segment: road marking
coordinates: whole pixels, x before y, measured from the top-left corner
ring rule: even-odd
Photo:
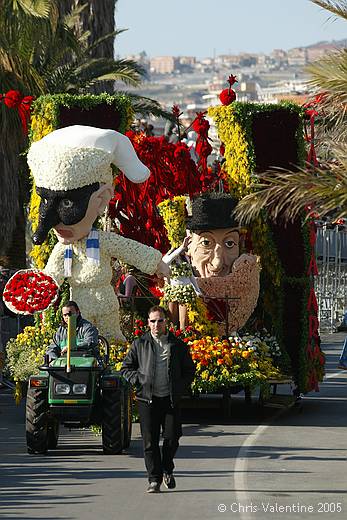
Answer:
[[[340,376],[342,374],[347,373],[347,371],[343,370],[340,370],[340,371],[327,375],[324,376],[323,384],[326,379],[331,379],[331,378]]]
[[[234,487],[236,495],[236,502],[239,504],[250,504],[252,501],[248,491],[247,482],[248,451],[257,441],[260,436],[287,410],[283,409],[273,416],[268,424],[264,425],[260,425],[250,434],[246,438],[238,450],[234,467]],[[239,511],[239,515],[240,520],[254,520],[252,513]],[[346,371],[342,370],[326,376],[321,384],[323,385],[325,380],[340,376],[340,375]],[[319,399],[312,397],[305,397],[305,399]]]
[[[247,477],[246,479],[248,460],[247,456],[249,448],[253,446],[261,435],[272,425],[271,423],[281,416],[286,410],[284,409],[276,413],[269,424],[263,425],[259,425],[251,434],[247,436],[240,448],[236,456],[236,461],[234,467],[234,488],[236,492],[236,502],[239,504],[250,504],[251,502],[247,487]],[[240,520],[251,520],[253,517],[251,513],[239,511]]]

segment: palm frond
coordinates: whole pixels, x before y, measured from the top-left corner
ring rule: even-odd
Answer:
[[[310,73],[312,77],[309,81],[310,85],[327,93],[327,95],[334,96],[339,103],[346,103],[347,99],[347,48],[340,51],[331,53],[326,57],[320,60],[314,62],[308,66],[306,70]]]
[[[53,94],[64,92],[68,92],[71,88],[71,85],[74,84],[74,66],[70,63],[66,63],[68,64],[61,65],[52,70],[47,71],[44,76],[46,84],[47,91]],[[70,88],[67,86],[70,85]]]
[[[140,83],[142,74],[144,73],[144,69],[134,61],[130,60],[114,60],[106,58],[95,58],[93,59],[89,59],[83,63],[76,67],[76,77],[79,77],[80,82],[93,80],[98,81],[110,80],[115,81],[121,81],[126,84],[136,86]]]
[[[291,172],[277,169],[269,171],[262,175],[259,183],[254,187],[257,191],[243,198],[239,203],[236,210],[236,214],[241,223],[248,224],[258,216],[265,208],[272,219],[276,219],[280,214],[287,220],[294,220],[309,204],[321,216],[329,215],[335,218],[340,218],[346,216],[347,210],[347,146],[335,147],[336,162],[329,165],[329,169],[325,168],[320,168],[313,171],[302,169],[296,172]]]
[[[347,132],[347,128],[345,124],[347,105],[347,49],[329,54],[328,56],[309,65],[306,69],[311,76],[309,84],[312,88],[325,93],[321,106],[320,114],[324,114],[325,121],[328,125],[332,124],[338,128],[339,140],[345,139]]]
[[[115,38],[120,34],[128,30],[129,29],[118,29],[116,30],[111,32],[99,38],[92,43],[88,45],[88,51],[89,53],[102,44],[112,38]]]
[[[150,98],[143,96],[138,95],[131,92],[117,90],[117,93],[125,94],[126,96],[130,98],[132,106],[135,112],[135,113],[143,115],[145,117],[152,116],[165,119],[175,121],[174,117],[171,111],[168,111],[162,108],[159,102]]]
[[[335,15],[345,19],[347,20],[347,1],[345,0],[309,0],[313,3],[317,5],[323,9],[328,11]]]
[[[6,0],[5,10],[7,6],[13,10],[13,11],[18,13],[21,11],[24,15],[28,15],[33,17],[42,18],[48,18],[52,4],[52,0]]]
[[[73,29],[80,19],[80,15],[88,6],[88,2],[85,3],[81,5],[78,5],[74,6],[72,10],[68,13],[64,15],[63,20],[64,25],[65,25],[71,29]]]

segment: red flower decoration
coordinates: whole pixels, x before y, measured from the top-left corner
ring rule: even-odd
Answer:
[[[222,104],[226,106],[231,104],[232,102],[236,100],[236,94],[234,90],[230,88],[229,89],[225,89],[220,93],[219,98]]]
[[[150,286],[149,289],[149,290],[154,297],[158,298],[162,298],[164,294],[164,292],[159,288],[154,286]]]
[[[231,74],[230,76],[229,74],[228,80],[227,80],[230,86],[230,87],[236,83],[238,82],[237,78]]]
[[[231,88],[237,81],[236,76],[230,74],[227,81],[229,84],[229,88],[225,89],[220,93],[219,98],[222,104],[226,106],[231,104],[232,102],[236,100],[236,95],[235,91]]]
[[[27,96],[23,97],[19,91],[15,90],[11,90],[4,94],[0,95],[0,101],[3,101],[8,108],[17,109],[21,120],[23,131],[26,135],[28,132],[28,124],[30,117],[30,108],[34,98],[33,96]]]
[[[182,113],[179,106],[174,104],[172,108],[172,113],[177,120],[182,114]]]
[[[3,99],[5,104],[8,108],[18,108],[20,105],[22,101],[23,97],[19,91],[13,90],[9,90],[6,94]]]
[[[41,312],[56,300],[58,296],[58,285],[52,277],[42,272],[34,270],[20,270],[10,278],[5,287],[3,295],[3,299],[6,305],[12,312],[20,314],[32,314],[36,312]]]

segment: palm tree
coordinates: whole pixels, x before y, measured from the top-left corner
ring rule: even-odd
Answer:
[[[1,188],[0,207],[0,256],[0,264],[6,267],[25,267],[25,250],[23,201],[21,185],[23,177],[19,174],[20,168],[20,152],[25,148],[25,138],[22,131],[20,120],[16,111],[8,109],[0,102],[0,174]],[[49,0],[5,0],[2,4],[2,10],[0,18],[0,79],[1,91],[5,92],[11,89],[18,89],[24,94],[29,94],[32,81],[26,85],[22,79],[32,77],[29,51],[32,47],[27,43],[35,37],[33,27],[41,20],[48,20],[50,4]]]
[[[273,218],[280,214],[284,215],[287,219],[292,220],[309,204],[322,217],[328,215],[334,220],[347,215],[347,131],[346,120],[347,98],[347,48],[332,53],[308,66],[311,77],[310,83],[313,91],[324,92],[322,100],[318,110],[322,114],[318,144],[324,157],[324,163],[318,168],[300,169],[294,173],[281,170],[270,171],[261,176],[259,184],[254,186],[256,192],[245,197],[239,204],[237,210],[238,217],[245,223],[249,222],[259,214],[266,207]],[[347,20],[347,0],[309,0],[317,5],[330,12],[333,16],[337,16]]]
[[[123,31],[116,31],[103,35],[99,38],[93,38],[93,43],[87,44],[91,31],[83,31],[78,35],[73,31],[87,5],[79,6],[69,13],[60,18],[56,0],[38,0],[50,9],[41,12],[50,14],[40,17],[18,12],[14,8],[17,2],[13,0],[6,0],[8,8],[0,20],[0,77],[3,87],[12,88],[13,81],[17,80],[21,87],[21,92],[26,91],[33,95],[66,91],[74,92],[89,91],[92,85],[101,81],[118,81],[135,86],[139,84],[145,73],[144,69],[132,60],[114,60],[113,57],[92,57],[107,42]]]

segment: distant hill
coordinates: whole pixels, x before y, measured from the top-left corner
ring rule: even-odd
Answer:
[[[324,46],[331,47],[339,47],[344,48],[342,47],[347,47],[347,37],[346,39],[327,41],[320,41],[314,44],[313,44],[306,46],[301,47],[304,48],[311,49],[313,48],[326,47]]]

